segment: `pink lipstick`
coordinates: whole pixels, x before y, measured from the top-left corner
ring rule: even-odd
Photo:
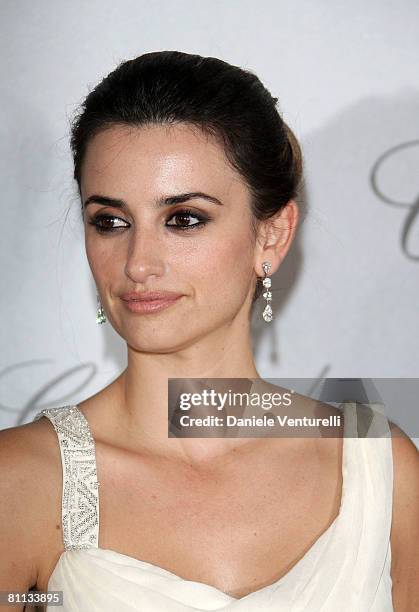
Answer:
[[[132,292],[124,294],[121,297],[126,307],[132,312],[140,314],[144,314],[158,312],[169,307],[176,302],[183,295],[178,293],[166,291],[155,291],[151,292]]]

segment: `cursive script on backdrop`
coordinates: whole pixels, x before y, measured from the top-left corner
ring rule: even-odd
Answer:
[[[410,260],[419,261],[419,252],[413,253],[409,246],[409,241],[413,233],[413,229],[418,220],[419,210],[419,193],[414,201],[408,202],[398,201],[388,196],[382,191],[378,185],[378,173],[385,160],[401,155],[408,148],[415,147],[419,147],[419,140],[412,140],[397,145],[389,149],[379,157],[372,168],[370,176],[371,185],[374,192],[380,199],[386,203],[406,210],[407,213],[402,224],[401,233],[401,245],[402,251]]]

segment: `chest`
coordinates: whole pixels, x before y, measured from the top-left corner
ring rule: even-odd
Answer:
[[[165,461],[159,462],[112,456],[106,449],[97,448],[98,477],[100,484],[100,521],[99,546],[160,566],[186,579],[210,584],[237,597],[276,581],[289,571],[336,518],[339,509],[342,483],[336,444],[323,439],[314,443],[296,446],[295,452],[279,454],[274,452],[254,457],[236,465],[200,472]],[[324,452],[318,452],[318,444],[324,443]]]

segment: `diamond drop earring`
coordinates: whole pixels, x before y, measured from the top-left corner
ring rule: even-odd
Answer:
[[[101,304],[99,295],[97,295],[97,309],[96,320],[97,324],[101,324],[105,323],[107,319],[106,318],[105,313],[103,309]]]
[[[267,261],[262,263],[262,267],[265,275],[262,281],[263,286],[265,287],[265,291],[263,292],[263,296],[266,300],[266,305],[262,315],[264,320],[269,323],[273,318],[272,313],[272,309],[270,303],[272,300],[272,292],[270,291],[271,283],[271,279],[267,275],[270,270],[271,266],[270,262]]]

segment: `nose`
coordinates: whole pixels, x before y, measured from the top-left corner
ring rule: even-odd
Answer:
[[[128,248],[127,257],[125,267],[125,273],[134,283],[138,283],[146,285],[150,276],[162,276],[165,271],[165,263],[163,257],[164,249],[156,233],[154,233],[149,229],[142,227],[132,232]]]

